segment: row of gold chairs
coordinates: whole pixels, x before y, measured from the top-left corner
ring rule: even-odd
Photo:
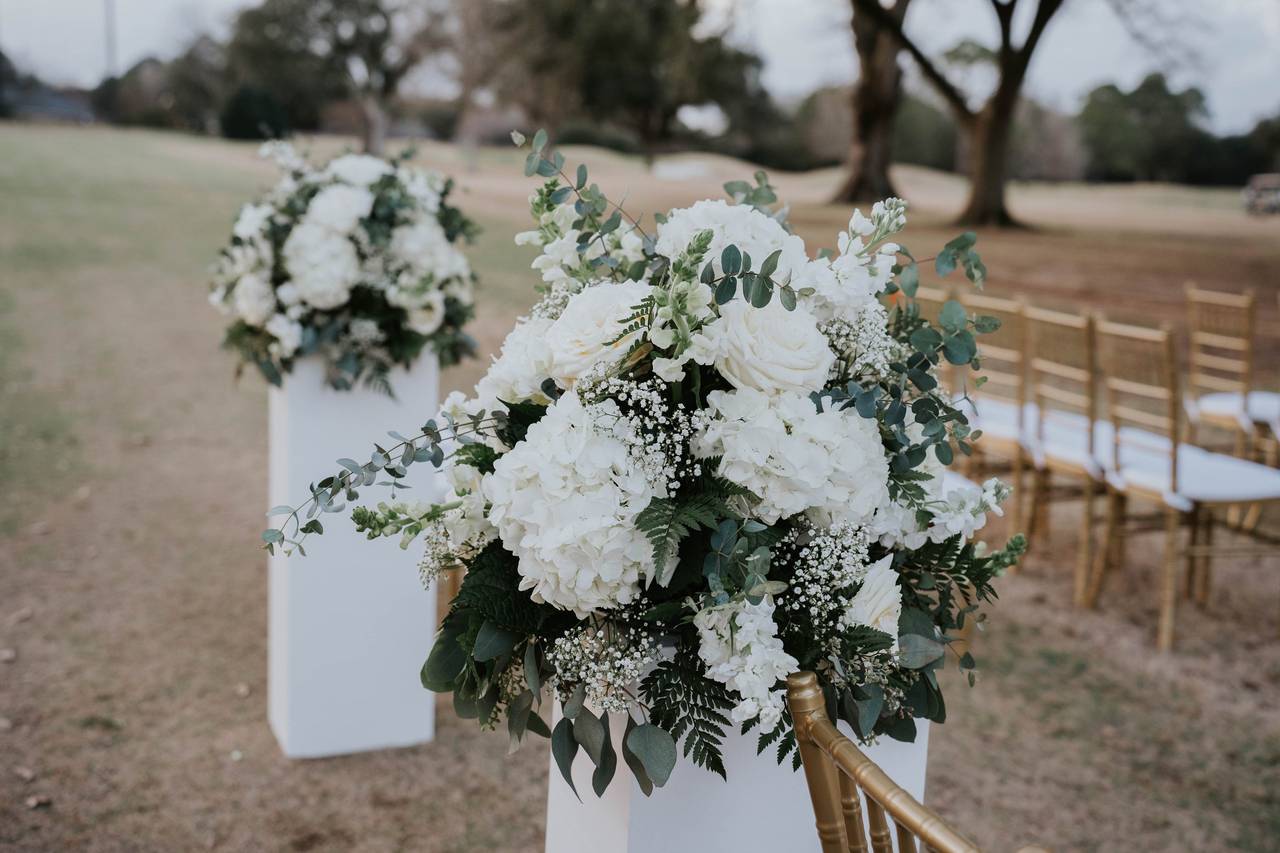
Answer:
[[[1178,593],[1206,603],[1213,557],[1274,553],[1275,541],[1255,530],[1262,505],[1280,501],[1280,471],[1252,459],[1277,428],[1270,401],[1280,396],[1254,390],[1253,297],[1187,288],[1189,364],[1184,392],[1175,337],[1168,328],[1151,328],[1113,322],[1091,313],[1077,314],[1030,306],[1023,301],[977,294],[960,299],[971,313],[996,316],[1001,328],[982,340],[982,374],[988,378],[982,388],[952,386],[981,434],[975,444],[979,461],[989,456],[1010,462],[1015,493],[1011,521],[1033,539],[1047,527],[1053,477],[1070,481],[1066,494],[1084,499],[1073,585],[1076,603],[1095,607],[1108,574],[1123,563],[1128,521],[1149,522],[1129,515],[1130,500],[1154,503],[1165,535],[1157,636],[1160,649],[1172,648]],[[1224,513],[1234,528],[1268,541],[1270,548],[1223,548],[1213,544],[1216,511]],[[1194,444],[1200,424],[1224,427],[1234,432],[1233,456]],[[950,298],[946,292],[921,288],[916,299],[926,317]],[[1106,495],[1101,542],[1094,548],[1096,501]],[[1181,526],[1190,528],[1189,544],[1179,543]],[[1034,479],[1029,490],[1022,489],[1027,473]],[[1026,493],[1031,499],[1024,519]]]

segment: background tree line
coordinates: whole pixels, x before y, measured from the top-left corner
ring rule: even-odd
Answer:
[[[1078,0],[988,0],[996,37],[990,44],[965,39],[937,56],[926,53],[911,37],[919,0],[829,0],[848,4],[860,78],[850,87],[822,89],[788,109],[773,101],[761,82],[761,59],[729,40],[726,27],[708,27],[699,0],[267,0],[238,14],[225,41],[201,35],[170,61],[147,58],[92,91],[92,107],[101,119],[257,139],[329,127],[358,130],[368,151],[380,151],[394,121],[444,139],[462,132],[475,142],[503,140],[512,121],[547,127],[561,142],[587,142],[651,156],[663,149],[701,149],[739,156],[772,168],[801,169],[844,163],[848,168],[834,195],[839,201],[861,201],[896,194],[889,169],[893,163],[912,163],[967,174],[972,187],[962,220],[975,223],[1011,224],[1003,190],[1010,179],[1131,181],[1136,179],[1239,186],[1253,173],[1280,168],[1280,116],[1260,122],[1247,134],[1219,137],[1206,130],[1207,104],[1199,89],[1172,90],[1164,74],[1153,73],[1129,92],[1108,84],[1088,94],[1078,115],[1066,115],[1037,103],[1022,92],[1031,59],[1063,7]],[[1108,0],[1138,42],[1158,54],[1176,53],[1182,21],[1168,16],[1179,0]],[[414,99],[402,93],[404,79],[424,68],[452,86],[447,97]],[[0,111],[38,83],[5,61],[0,61]],[[991,82],[986,91],[969,91],[960,84],[977,78]],[[472,119],[485,110],[496,114],[487,126]],[[713,120],[693,121],[686,112],[693,107]]]

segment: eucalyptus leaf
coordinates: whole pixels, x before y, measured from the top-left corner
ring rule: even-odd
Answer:
[[[517,635],[501,627],[490,621],[484,621],[477,635],[472,655],[476,661],[488,661],[510,652],[514,647],[518,639]]]
[[[676,743],[669,732],[655,725],[647,723],[636,727],[626,736],[626,746],[639,760],[643,765],[646,773],[655,786],[662,787],[670,776],[677,758]]]
[[[552,753],[562,776],[581,803],[581,799],[576,790],[572,776],[572,766],[578,750],[578,744],[574,737],[573,730],[573,723],[568,717],[564,717],[557,724],[551,736]]]

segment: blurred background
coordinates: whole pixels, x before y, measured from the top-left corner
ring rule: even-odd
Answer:
[[[265,723],[265,560],[256,545],[266,499],[266,389],[256,375],[234,383],[232,355],[218,350],[223,320],[205,304],[207,270],[241,206],[274,179],[256,153],[260,139],[288,137],[318,160],[351,148],[413,157],[458,179],[457,204],[485,228],[469,255],[481,281],[475,335],[487,355],[535,298],[530,251],[511,242],[527,224],[528,180],[508,134],[540,128],[636,216],[722,194],[721,184],[766,168],[810,248],[831,247],[855,204],[899,194],[912,205],[905,243],[925,257],[962,228],[976,230],[993,294],[1150,325],[1185,326],[1184,284],[1256,294],[1257,388],[1280,384],[1280,4],[1274,0],[703,0],[42,0],[0,0],[0,482],[0,848],[17,849],[539,850],[544,822],[547,753],[531,745],[508,758],[506,737],[481,733],[442,706],[436,743],[406,750],[298,763],[282,758]],[[1160,655],[1153,644],[1160,535],[1138,536],[1096,610],[1071,606],[1078,504],[1055,502],[1023,572],[1000,583],[1001,601],[975,648],[981,675],[974,690],[949,672],[950,720],[933,732],[927,801],[991,850],[1036,841],[1057,850],[1280,850],[1280,554],[1219,565],[1208,604],[1182,608],[1176,652]],[[469,389],[485,368],[483,358],[444,373],[444,389]]]

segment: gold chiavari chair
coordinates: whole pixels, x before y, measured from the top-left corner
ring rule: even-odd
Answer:
[[[1180,552],[1187,558],[1186,587],[1201,604],[1207,600],[1212,558],[1274,553],[1274,542],[1269,549],[1219,547],[1212,543],[1213,511],[1234,505],[1280,501],[1280,471],[1246,460],[1184,443],[1183,415],[1174,342],[1170,331],[1102,321],[1098,325],[1101,371],[1108,413],[1113,427],[1107,484],[1108,503],[1103,542],[1097,553],[1085,603],[1094,607],[1107,571],[1122,559],[1116,548],[1125,523],[1125,499],[1133,498],[1157,504],[1162,509],[1165,544],[1159,588],[1158,646],[1163,651],[1173,647]],[[1185,521],[1191,529],[1190,542],[1184,549],[1179,546],[1180,525]]]
[[[813,672],[801,672],[788,676],[788,701],[796,731],[796,737],[815,814],[818,835],[823,853],[893,853],[896,844],[898,853],[980,853],[980,849],[931,810],[911,797],[835,727],[826,713],[824,695]],[[1032,853],[1040,848],[1024,848],[1023,853]]]
[[[1187,284],[1188,338],[1187,409],[1190,416],[1190,437],[1194,442],[1196,425],[1209,424],[1230,431],[1234,436],[1233,452],[1240,457],[1249,453],[1259,428],[1264,428],[1270,420],[1262,410],[1274,395],[1253,395],[1255,300],[1252,290],[1239,294],[1207,290]]]
[[[1105,467],[1101,445],[1108,443],[1107,424],[1098,420],[1096,349],[1096,324],[1092,315],[1078,315],[1027,306],[1024,317],[1026,328],[1030,431],[1028,440],[1035,468],[1027,530],[1028,536],[1048,535],[1047,512],[1052,492],[1050,478],[1055,475],[1068,478],[1076,488],[1069,495],[1083,498],[1077,560],[1074,578],[1074,601],[1083,605],[1092,563],[1092,535],[1096,496],[1105,486]]]
[[[1274,464],[1274,438],[1280,418],[1280,393],[1254,390],[1256,311],[1256,299],[1252,290],[1236,293],[1206,290],[1189,283],[1186,287],[1188,334],[1187,412],[1189,417],[1189,440],[1193,443],[1204,443],[1197,427],[1207,425],[1226,430],[1233,436],[1232,451],[1237,457],[1266,458],[1269,464]],[[1255,526],[1261,513],[1256,505],[1242,515],[1239,508],[1232,508],[1228,516],[1233,525]]]
[[[1014,530],[1022,529],[1023,478],[1027,463],[1026,329],[1025,307],[1021,301],[978,294],[968,294],[959,299],[968,313],[995,317],[1001,324],[996,331],[982,335],[980,341],[982,386],[956,389],[957,394],[963,393],[969,403],[966,409],[972,423],[982,433],[973,445],[980,462],[993,455],[1010,463],[1013,492],[1010,522]]]

